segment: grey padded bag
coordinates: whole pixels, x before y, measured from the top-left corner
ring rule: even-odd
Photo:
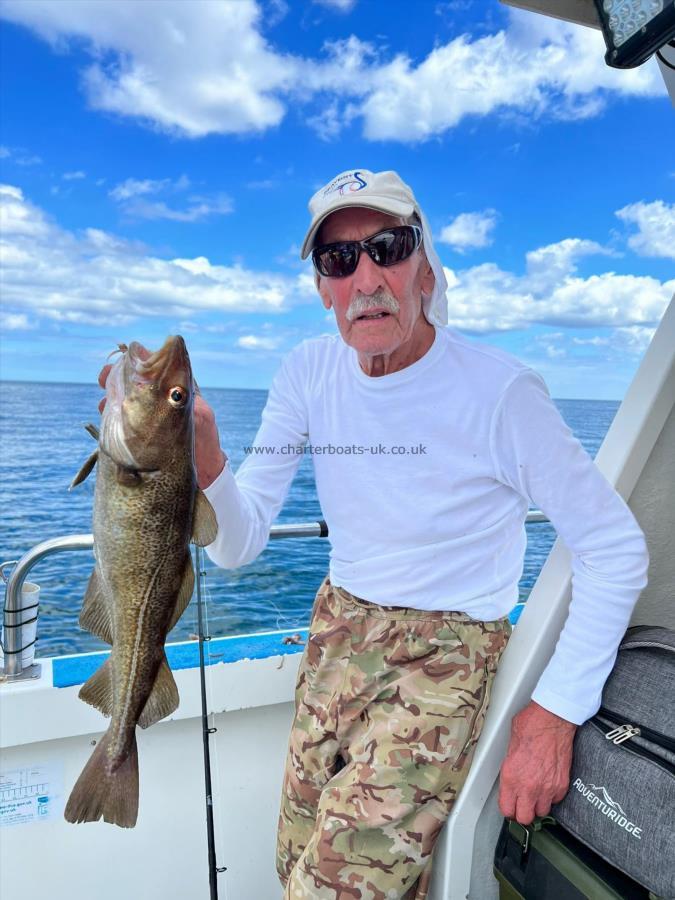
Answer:
[[[604,688],[601,707],[599,713],[579,728],[575,740],[570,789],[564,800],[553,807],[551,814],[568,830],[609,862],[661,898],[675,900],[675,631],[661,627],[641,626],[629,630],[620,646],[615,666]]]

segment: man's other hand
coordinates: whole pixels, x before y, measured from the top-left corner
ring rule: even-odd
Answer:
[[[513,718],[509,748],[501,769],[499,797],[499,807],[505,817],[514,818],[522,825],[529,825],[536,816],[544,816],[548,814],[553,804],[561,801],[568,791],[572,756],[573,741],[577,726],[532,702]]]
[[[227,461],[227,456],[221,448],[215,417],[212,409],[199,393],[195,394],[194,415],[195,437],[195,462],[199,487],[203,489],[209,486],[223,470]]]

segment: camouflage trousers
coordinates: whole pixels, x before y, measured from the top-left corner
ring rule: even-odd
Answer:
[[[318,591],[296,685],[295,712],[283,784],[277,847],[277,868],[286,900],[423,900],[427,897],[433,846],[466,777],[484,719],[493,677],[511,630],[508,620],[476,621],[462,613],[425,611],[379,606],[358,598],[325,579]]]

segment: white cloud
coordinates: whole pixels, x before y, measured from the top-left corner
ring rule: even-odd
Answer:
[[[645,352],[655,333],[656,328],[652,327],[636,326],[629,326],[631,327],[619,328],[616,333],[627,350],[637,355],[641,355]]]
[[[87,45],[93,60],[82,76],[89,103],[97,109],[138,118],[158,127],[190,137],[216,133],[243,133],[262,130],[278,124],[284,116],[284,105],[273,93],[286,90],[294,77],[295,60],[271,50],[260,32],[260,9],[250,0],[215,0],[193,0],[189,3],[177,3],[167,0],[139,3],[135,0],[34,0],[30,3],[10,0],[1,6],[4,17],[25,25],[56,46],[74,38]]]
[[[170,315],[188,321],[201,312],[283,312],[300,299],[299,277],[250,270],[240,265],[227,266],[214,264],[204,257],[192,259],[165,259],[150,255],[143,247],[97,229],[76,233],[62,229],[26,199],[19,187],[0,185],[0,257],[3,267],[3,302],[8,314],[87,324],[121,324],[145,317]]]
[[[155,220],[160,219],[188,223],[202,220],[215,215],[222,215],[230,213],[234,208],[231,198],[225,195],[209,199],[196,197],[183,209],[178,209],[171,207],[164,201],[151,201],[139,200],[125,205],[124,212],[128,217]]]
[[[139,179],[129,178],[118,184],[109,191],[109,196],[113,199],[119,202],[125,201],[137,196],[157,193],[171,184],[169,179],[156,180],[150,179]]]
[[[0,314],[0,330],[10,331],[11,330],[31,330],[37,326],[34,322],[29,321],[28,316],[22,313],[7,313],[3,311]]]
[[[615,327],[652,326],[659,321],[675,289],[675,279],[664,283],[650,276],[619,275],[610,271],[583,278],[577,274],[577,260],[592,253],[606,253],[601,246],[594,242],[577,239],[567,239],[530,252],[526,256],[526,271],[520,275],[502,269],[493,263],[486,263],[460,271],[446,270],[449,280],[449,318],[452,326],[480,333],[526,328],[534,323],[557,327]]]
[[[9,147],[3,144],[0,148],[0,159],[10,159],[15,164],[24,167],[38,165],[42,163],[42,159],[37,155],[20,147]],[[0,6],[0,17],[3,11]]]
[[[653,61],[636,69],[621,71],[607,67],[604,62],[605,49],[601,34],[594,30],[511,10],[508,26],[504,30],[473,40],[466,34],[436,48],[417,66],[403,53],[373,73],[373,87],[362,107],[366,137],[414,142],[438,135],[455,126],[467,116],[485,116],[493,113],[524,114],[531,120],[545,116],[556,118],[585,118],[600,113],[610,95],[658,96],[665,93],[661,77]]]
[[[317,58],[305,58],[273,48],[261,33],[266,18],[253,0],[191,0],[190,4],[161,0],[139,4],[136,0],[5,0],[0,9],[3,16],[27,27],[61,49],[72,40],[89,51],[91,61],[82,78],[90,107],[135,118],[153,127],[194,139],[212,133],[237,134],[260,132],[280,124],[289,106],[306,105],[308,122],[329,140],[357,116],[367,139],[412,142],[429,139],[452,128],[467,117],[497,114],[560,118],[585,118],[599,114],[611,96],[664,96],[666,91],[654,60],[632,70],[613,70],[605,64],[602,36],[594,30],[512,10],[503,29],[476,39],[467,33],[434,48],[418,63],[403,52],[383,59],[386,52],[353,36],[326,44]],[[332,7],[348,10],[352,0],[332,0]]]
[[[279,182],[273,179],[261,179],[259,180],[253,180],[246,183],[246,188],[253,190],[271,190],[279,186]]]
[[[95,228],[76,233],[63,229],[27,200],[18,187],[7,185],[0,187],[0,256],[3,268],[3,300],[8,322],[18,325],[40,319],[93,325],[122,324],[144,318],[171,316],[178,322],[199,323],[200,313],[217,312],[227,321],[228,314],[244,312],[280,313],[299,303],[317,302],[312,272],[307,266],[293,275],[249,270],[242,265],[218,265],[204,257],[167,259],[151,255],[144,247]],[[487,263],[455,271],[448,269],[450,326],[476,332],[523,329],[540,323],[552,329],[542,337],[555,356],[557,337],[563,327],[592,328],[611,327],[629,352],[640,352],[659,321],[675,288],[675,280],[663,283],[654,277],[604,272],[581,278],[577,270],[578,260],[592,253],[604,253],[601,245],[578,239],[568,239],[532,251],[526,256],[524,273],[518,274]],[[280,345],[264,325],[262,335],[246,334],[241,348],[272,350]]]
[[[638,202],[626,206],[616,212],[617,217],[623,221],[637,226],[637,233],[630,236],[627,244],[638,254],[650,257],[666,257],[675,259],[675,206],[658,200],[653,202]]]
[[[63,180],[69,181],[76,180],[81,180],[86,178],[86,172],[80,170],[73,171],[67,172],[62,175]]]
[[[471,249],[489,246],[493,239],[491,234],[496,224],[497,218],[496,211],[491,208],[482,212],[472,212],[459,214],[454,220],[443,228],[439,237],[439,241],[449,244],[455,251],[462,252]]]
[[[605,346],[610,344],[610,339],[606,337],[595,336],[590,338],[583,338],[573,337],[572,340],[574,344],[582,346],[584,345],[599,346]]]
[[[312,128],[321,140],[328,142],[337,138],[345,125],[345,120],[347,115],[337,100],[333,100],[325,105],[317,114],[308,116],[306,121],[310,128]]]
[[[313,0],[314,3],[334,10],[339,12],[346,13],[351,11],[356,4],[356,0]]]
[[[260,350],[273,350],[279,347],[281,340],[279,337],[264,336],[248,335],[243,335],[237,341],[237,345],[243,349]]]
[[[289,9],[289,3],[285,0],[259,0],[262,11],[262,22],[265,29],[272,29],[282,21],[288,15]]]
[[[315,271],[311,263],[304,267],[302,271],[297,275],[296,288],[298,295],[304,298],[312,298],[317,296],[317,288],[316,284]]]
[[[155,220],[159,219],[182,222],[196,222],[215,215],[229,214],[234,209],[232,199],[223,193],[210,196],[191,195],[187,199],[187,204],[182,208],[171,207],[165,200],[159,199],[147,200],[148,196],[166,193],[173,194],[183,192],[192,185],[187,176],[183,175],[174,181],[170,179],[139,179],[129,178],[118,184],[109,191],[109,196],[121,205],[122,210],[127,217]]]
[[[545,289],[553,283],[557,283],[566,277],[570,272],[575,271],[577,261],[583,257],[602,254],[611,255],[611,252],[594,241],[572,238],[539,248],[526,254],[526,263],[529,284],[533,289],[537,283]]]
[[[0,185],[0,232],[3,236],[16,235],[38,237],[44,236],[48,230],[48,226],[46,218],[42,212],[24,201],[22,191],[18,188],[11,185]]]

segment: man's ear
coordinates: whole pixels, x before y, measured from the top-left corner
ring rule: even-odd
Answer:
[[[423,264],[423,271],[421,285],[421,290],[424,295],[430,296],[432,293],[435,286],[435,276],[430,264],[425,256]]]
[[[329,294],[326,289],[321,276],[317,273],[315,273],[315,283],[325,309],[329,311],[332,307],[332,301]]]

